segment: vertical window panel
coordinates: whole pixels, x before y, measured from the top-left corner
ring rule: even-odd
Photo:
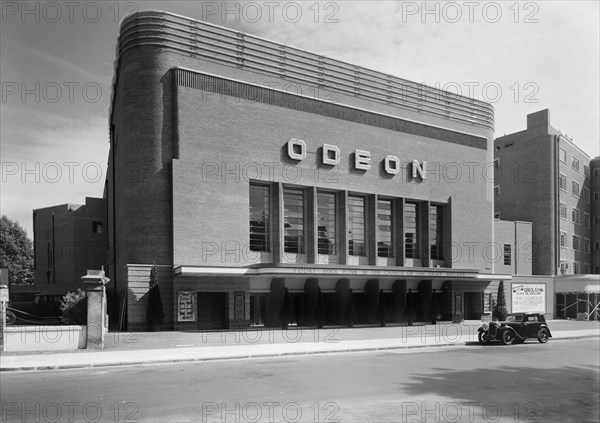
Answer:
[[[350,196],[348,199],[348,208],[349,232],[348,236],[349,246],[349,254],[355,256],[366,256],[366,247],[365,243],[366,237],[365,200],[363,197],[356,197]]]
[[[317,193],[318,233],[318,254],[333,255],[337,254],[337,236],[336,205],[335,194],[333,193],[319,192]]]
[[[270,191],[268,186],[251,184],[250,187],[250,223],[250,250],[268,252],[270,244]]]
[[[411,258],[416,259],[420,258],[419,249],[419,239],[418,235],[419,231],[419,216],[417,204],[413,203],[405,203],[405,229],[404,233],[405,237],[405,252],[406,258]]]
[[[284,248],[285,252],[301,254],[305,253],[305,233],[304,192],[299,189],[284,189]]]
[[[430,244],[431,260],[443,260],[443,206],[430,206]]]
[[[378,253],[378,257],[394,257],[393,248],[393,243],[392,200],[377,200],[377,219]]]

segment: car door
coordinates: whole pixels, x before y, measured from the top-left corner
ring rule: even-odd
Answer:
[[[537,338],[539,329],[540,328],[540,324],[538,316],[535,315],[531,316],[526,316],[526,319],[524,328],[524,332],[523,336],[529,338]]]

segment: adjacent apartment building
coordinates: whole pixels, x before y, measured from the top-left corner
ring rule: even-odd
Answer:
[[[497,138],[494,143],[494,156],[496,172],[494,192],[496,216],[502,219],[528,221],[533,223],[533,273],[539,275],[557,275],[600,274],[600,218],[599,157],[592,159],[569,138],[551,125],[550,111],[546,109],[527,115],[527,129]]]

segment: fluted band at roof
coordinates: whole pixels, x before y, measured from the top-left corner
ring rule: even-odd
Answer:
[[[340,94],[453,121],[490,129],[494,128],[494,108],[488,103],[434,88],[428,86],[319,55],[216,25],[162,11],[141,11],[128,16],[122,21],[118,49],[119,57],[129,50],[139,46],[150,45],[173,50],[192,57],[255,73],[260,73],[300,84],[333,90]]]

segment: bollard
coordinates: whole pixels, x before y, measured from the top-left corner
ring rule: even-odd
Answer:
[[[87,302],[87,344],[86,348],[90,349],[102,349],[104,345],[104,337],[107,332],[107,313],[105,285],[110,280],[105,275],[103,270],[88,270],[87,275],[83,276],[82,279],[86,290]]]

